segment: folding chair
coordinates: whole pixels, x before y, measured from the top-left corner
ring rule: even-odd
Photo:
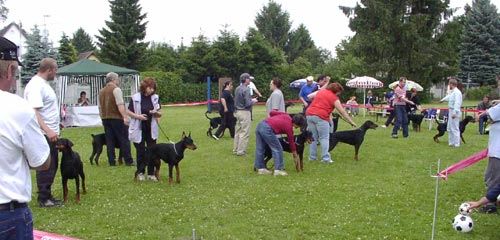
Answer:
[[[429,130],[433,129],[432,128],[432,125],[436,118],[439,110],[434,108],[429,109],[425,110],[426,113],[424,117],[424,121],[429,121]]]

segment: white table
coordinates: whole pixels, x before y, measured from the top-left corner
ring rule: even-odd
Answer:
[[[65,117],[62,122],[63,126],[66,127],[75,126],[73,127],[94,126],[102,126],[102,122],[100,117],[99,112],[98,106],[68,106],[66,109],[66,113]]]

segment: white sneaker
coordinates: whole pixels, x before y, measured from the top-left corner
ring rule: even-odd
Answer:
[[[144,181],[145,179],[145,177],[143,173],[139,173],[137,176],[137,180],[140,181]]]
[[[274,170],[274,174],[272,175],[277,176],[286,176],[288,175],[286,171],[282,170]]]
[[[380,126],[383,128],[387,128],[388,127],[384,124]]]
[[[333,160],[329,159],[331,160],[323,160],[320,162],[324,163],[329,164],[333,163]]]
[[[157,182],[158,180],[155,175],[149,175],[148,174],[147,179],[152,181]]]
[[[271,175],[272,173],[272,172],[265,168],[260,168],[262,169],[258,169],[258,174],[261,175]]]
[[[211,135],[213,139],[214,137],[215,140],[219,140],[219,139],[216,135],[213,134]]]

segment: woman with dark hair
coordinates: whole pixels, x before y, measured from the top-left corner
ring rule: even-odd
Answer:
[[[286,134],[295,163],[299,161],[294,140],[293,127],[303,129],[306,122],[302,114],[298,114],[293,117],[293,120],[287,113],[276,111],[271,111],[269,117],[258,124],[256,130],[256,149],[254,166],[258,174],[265,175],[284,176],[288,175],[284,170],[283,149],[277,136],[277,134]],[[266,146],[268,146],[271,150],[274,161],[274,174],[265,167],[264,156]]]
[[[319,90],[309,108],[307,109],[306,114],[308,130],[312,132],[314,140],[310,145],[309,158],[311,160],[317,160],[317,143],[320,142],[322,155],[321,157],[323,163],[332,163],[331,157],[328,151],[329,147],[330,119],[331,114],[334,109],[337,109],[344,118],[355,128],[356,125],[342,106],[342,104],[337,96],[343,91],[343,87],[338,83],[335,82],[328,85],[325,89]]]
[[[141,81],[140,88],[140,92],[134,94],[130,100],[127,113],[131,118],[129,125],[129,140],[133,142],[136,149],[137,159],[137,169],[139,172],[137,179],[141,181],[145,180],[145,159],[146,148],[155,144],[158,137],[158,118],[161,118],[159,97],[156,93],[156,81],[152,78],[148,77]],[[159,180],[154,175],[154,165],[151,163],[148,164],[148,179],[155,181]]]
[[[273,111],[285,112],[285,106],[284,97],[282,91],[280,90],[282,83],[280,79],[278,78],[273,78],[270,83],[270,89],[272,92],[270,96],[266,102],[266,110],[269,117],[270,112]]]
[[[89,100],[86,96],[86,92],[84,91],[83,90],[80,94],[80,98],[79,96],[77,103],[80,106],[88,106],[89,104]]]
[[[224,132],[227,127],[230,133],[231,138],[234,138],[235,130],[235,126],[236,120],[233,114],[234,112],[234,100],[232,94],[233,85],[231,80],[227,80],[223,85],[223,91],[221,92],[221,96],[220,101],[221,105],[219,109],[219,113],[222,119],[222,123],[217,130],[212,136],[214,139],[218,140]]]

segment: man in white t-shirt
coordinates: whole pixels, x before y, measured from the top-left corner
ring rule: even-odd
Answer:
[[[17,51],[17,45],[0,36],[0,102],[4,103],[2,107],[2,114],[0,118],[0,167],[0,217],[1,224],[0,239],[33,239],[33,221],[31,212],[27,204],[31,199],[31,184],[30,167],[37,169],[47,169],[50,163],[49,154],[50,150],[37,122],[34,110],[25,100],[14,94],[10,93],[15,87],[16,81],[15,77],[18,66]]]
[[[34,109],[39,124],[50,146],[51,164],[48,170],[36,172],[36,178],[38,190],[38,201],[41,207],[47,207],[62,206],[62,201],[54,198],[51,192],[51,187],[53,183],[58,166],[58,150],[54,147],[60,132],[60,118],[57,97],[53,89],[48,82],[54,80],[57,72],[57,64],[55,60],[51,58],[42,59],[37,73],[29,82],[26,86],[24,93],[24,97]]]

